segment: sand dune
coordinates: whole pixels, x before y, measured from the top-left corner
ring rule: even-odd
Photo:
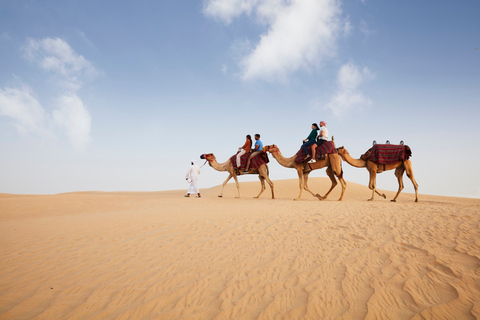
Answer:
[[[52,195],[0,195],[0,319],[480,319],[480,199],[470,199],[419,195],[420,202],[415,203],[413,194],[402,193],[397,203],[389,202],[395,193],[387,192],[387,200],[367,201],[371,194],[367,187],[348,182],[343,202],[336,201],[340,195],[340,186],[323,202],[304,192],[304,201],[292,201],[298,194],[297,179],[275,181],[276,200],[271,200],[269,186],[260,199],[252,199],[260,190],[259,182],[241,183],[241,199],[235,199],[236,190],[232,183],[227,186],[223,198],[217,198],[221,186],[202,191],[203,198],[183,198],[184,190],[146,193],[132,192],[89,192]],[[331,184],[327,178],[312,178],[309,184],[312,190],[324,194]]]

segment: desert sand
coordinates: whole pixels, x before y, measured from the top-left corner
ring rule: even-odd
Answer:
[[[304,192],[303,201],[292,201],[298,194],[297,179],[274,181],[276,200],[271,200],[269,187],[259,199],[253,199],[260,189],[260,182],[241,182],[241,199],[235,199],[236,192],[234,184],[227,185],[223,199],[217,197],[221,187],[201,190],[203,198],[183,198],[185,190],[165,192],[85,192],[51,195],[0,195],[0,319],[476,319],[480,319],[480,199],[472,199],[419,195],[419,203],[414,203],[414,194],[402,193],[396,203],[389,202],[396,192],[387,192],[387,201],[377,196],[375,202],[365,201],[372,195],[367,187],[349,182],[343,202],[338,201],[340,186],[323,202]],[[324,195],[329,186],[328,178],[312,178],[309,183],[312,190]]]

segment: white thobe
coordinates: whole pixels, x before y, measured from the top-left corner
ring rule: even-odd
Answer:
[[[199,167],[195,164],[193,164],[187,172],[186,177],[187,180],[190,184],[187,194],[195,194],[199,193],[199,190],[197,182],[200,171]]]

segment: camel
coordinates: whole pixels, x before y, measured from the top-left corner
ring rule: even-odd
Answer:
[[[296,155],[286,159],[281,153],[279,149],[276,145],[264,146],[264,150],[270,152],[280,165],[289,168],[293,168],[297,170],[299,181],[300,192],[297,200],[301,199],[303,189],[304,189],[320,200],[326,199],[330,193],[335,187],[337,183],[335,176],[337,176],[342,186],[342,191],[338,201],[342,201],[346,187],[346,183],[343,177],[343,172],[341,164],[341,158],[336,154],[327,154],[324,160],[318,160],[314,163],[307,165],[307,161],[301,162],[295,162]],[[313,193],[308,187],[308,179],[309,173],[313,170],[319,169],[327,167],[326,172],[332,183],[330,190],[323,196]]]
[[[391,201],[395,202],[404,187],[403,180],[403,174],[405,171],[412,182],[415,190],[415,202],[418,202],[418,185],[415,180],[413,173],[411,161],[409,160],[400,161],[396,163],[388,164],[380,164],[372,161],[360,159],[353,159],[349,154],[347,150],[342,146],[336,150],[345,162],[353,166],[359,168],[367,168],[370,177],[369,180],[369,187],[372,191],[372,197],[367,201],[373,201],[376,193],[386,199],[386,195],[379,193],[376,189],[376,174],[395,169],[395,175],[398,179],[399,187],[397,194]]]
[[[216,158],[212,152],[208,154],[203,154],[199,157],[208,161],[210,166],[219,171],[226,171],[230,174],[223,184],[221,194],[217,197],[223,197],[224,188],[228,181],[233,177],[235,181],[237,189],[238,195],[236,198],[240,198],[240,192],[239,185],[237,177],[238,174],[236,173],[232,163],[229,158],[225,163],[219,164],[216,160]],[[261,184],[261,190],[259,194],[255,198],[259,198],[266,188],[265,185],[265,180],[269,184],[271,189],[272,195],[272,199],[275,199],[274,194],[274,185],[268,176],[269,172],[267,164],[262,164],[259,168],[255,169],[250,169],[248,173],[239,172],[240,175],[247,174],[258,174]]]

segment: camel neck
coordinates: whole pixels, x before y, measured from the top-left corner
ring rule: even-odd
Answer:
[[[279,164],[285,167],[290,168],[294,168],[295,158],[295,156],[288,158],[284,157],[281,153],[280,150],[275,151],[277,152],[271,153],[274,158],[276,159]]]
[[[348,153],[344,154],[343,153],[343,157],[346,162],[352,166],[360,168],[366,167],[366,161],[365,161],[361,159],[355,159],[351,157]]]
[[[213,168],[218,171],[227,171],[228,162],[231,160],[227,160],[227,162],[219,164],[216,160],[212,160],[214,161],[209,161],[209,165]]]

